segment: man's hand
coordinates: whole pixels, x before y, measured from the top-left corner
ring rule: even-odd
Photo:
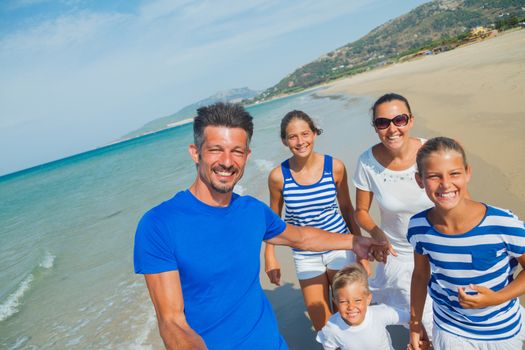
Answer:
[[[201,336],[194,331],[187,323],[184,312],[184,302],[180,280],[179,272],[176,270],[153,274],[145,274],[146,283],[153,303],[156,311],[160,334],[167,350],[181,350],[185,349],[206,350],[207,348],[205,343]]]
[[[464,308],[468,309],[477,308],[482,308],[498,304],[497,297],[497,293],[486,287],[472,284],[468,287],[478,294],[467,294],[464,287],[458,288],[458,301],[460,305]]]
[[[385,241],[381,242],[367,237],[353,235],[353,250],[356,255],[358,259],[367,259],[373,261],[375,257],[371,253],[372,249],[375,250],[381,250],[383,251],[385,262],[386,260],[386,255],[388,255],[388,246]]]

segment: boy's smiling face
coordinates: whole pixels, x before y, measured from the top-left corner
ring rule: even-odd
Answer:
[[[352,326],[360,325],[363,321],[367,312],[367,308],[371,301],[372,295],[360,282],[353,282],[355,283],[348,284],[341,288],[335,291],[335,302],[338,307],[342,319],[348,324]]]

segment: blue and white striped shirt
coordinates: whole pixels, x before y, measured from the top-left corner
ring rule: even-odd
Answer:
[[[310,226],[337,233],[348,233],[349,231],[344,220],[339,211],[337,203],[337,191],[332,170],[332,157],[328,155],[324,155],[324,167],[321,179],[317,182],[310,185],[301,185],[295,182],[291,173],[288,160],[284,161],[281,165],[284,181],[282,192],[285,206],[285,216],[284,220],[288,223],[297,226]],[[312,255],[315,254],[321,254],[324,252],[311,252],[294,249],[296,253]]]
[[[458,302],[458,287],[465,287],[467,292],[476,293],[468,288],[469,284],[481,285],[498,292],[511,282],[518,263],[516,259],[525,253],[525,230],[523,222],[508,211],[487,205],[485,217],[478,225],[466,233],[454,235],[443,234],[435,229],[427,219],[428,209],[411,218],[408,231],[408,239],[416,253],[428,256],[431,269],[431,277],[429,283],[429,293],[433,300],[434,320],[437,326],[444,330],[462,337],[483,341],[500,340],[511,338],[519,332],[522,324],[519,300],[516,298],[499,305],[475,309],[463,309]]]

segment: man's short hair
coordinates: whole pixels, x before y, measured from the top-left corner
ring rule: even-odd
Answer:
[[[200,150],[204,140],[204,129],[208,126],[222,126],[230,128],[241,128],[246,131],[248,138],[248,147],[253,133],[253,127],[252,116],[244,109],[242,105],[238,104],[219,102],[208,106],[202,107],[197,110],[197,115],[194,120],[193,126],[194,136],[194,143],[197,147]]]

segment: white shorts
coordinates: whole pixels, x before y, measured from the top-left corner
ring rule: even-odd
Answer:
[[[299,280],[304,280],[313,278],[322,275],[328,270],[339,270],[345,266],[356,261],[354,253],[352,251],[340,250],[335,250],[320,254],[314,254],[310,255],[293,252],[293,256],[295,264],[296,273]]]
[[[409,312],[410,308],[410,291],[412,275],[414,266],[413,253],[398,253],[397,258],[389,254],[386,264],[378,263],[376,267],[374,277],[370,279],[369,284],[373,297],[372,302],[385,304],[395,308]],[[428,335],[432,336],[433,321],[432,302],[431,298],[427,293],[424,309],[422,322]]]
[[[453,334],[443,330],[436,325],[433,328],[433,348],[436,350],[448,350],[452,349],[471,350],[521,350],[525,339],[525,326],[522,321],[522,325],[520,332],[512,338],[504,340],[494,341],[481,341],[464,338]],[[524,313],[522,307],[522,320]]]

